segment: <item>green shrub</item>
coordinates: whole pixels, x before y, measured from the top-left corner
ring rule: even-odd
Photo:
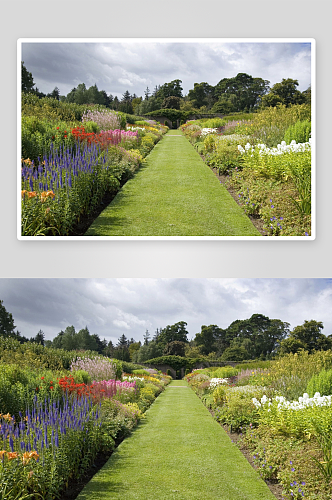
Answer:
[[[222,367],[217,367],[217,369],[213,371],[214,372],[210,375],[213,376],[215,378],[226,378],[236,376],[238,372],[238,368],[236,367],[229,366],[226,366]]]
[[[136,375],[145,375],[150,376],[151,374],[147,370],[143,369],[135,369],[131,372]]]
[[[203,128],[218,128],[222,127],[225,123],[225,120],[221,118],[217,117],[213,117],[215,118],[206,119],[202,119],[198,120],[199,125]]]
[[[305,104],[293,105],[287,108],[285,105],[279,105],[275,107],[269,107],[258,113],[254,114],[251,125],[247,127],[254,136],[259,142],[263,143],[269,147],[276,147],[283,140],[285,133],[289,126],[293,125],[298,121],[310,120],[311,116],[311,107]],[[245,133],[245,126],[242,133]]]
[[[144,120],[138,120],[134,122],[135,126],[150,126],[152,125],[148,122]]]
[[[72,375],[73,375],[75,383],[78,384],[87,384],[87,385],[92,383],[92,379],[88,372],[84,370],[75,370]]]
[[[237,364],[236,367],[238,371],[250,369],[254,370],[255,369],[259,369],[269,368],[271,364],[271,362],[270,360],[264,361],[258,360],[254,360],[249,362],[241,363]]]
[[[28,159],[28,158],[36,163],[39,156],[42,162],[44,154],[49,154],[50,150],[50,145],[53,144],[54,149],[58,149],[62,146],[76,149],[76,141],[74,137],[71,133],[71,129],[77,125],[77,122],[53,121],[46,118],[40,118],[36,116],[22,116],[21,125],[21,158]],[[97,125],[92,123],[88,132],[93,131]]]
[[[134,373],[135,370],[144,370],[144,366],[143,368],[141,365],[125,361],[121,361],[123,373],[124,372],[129,374]],[[112,360],[115,361],[119,361],[117,360]]]
[[[22,367],[16,364],[8,364],[0,363],[0,412],[15,415],[17,420],[19,417],[19,412],[25,413],[28,406],[31,407],[35,396],[41,401],[44,401],[45,397],[53,400],[62,396],[62,388],[57,383],[56,378],[64,375],[60,372],[56,373],[49,370],[35,370],[30,368]]]
[[[225,395],[220,391],[219,401],[222,403],[216,404],[215,413],[216,420],[223,424],[231,425],[232,430],[239,430],[242,426],[251,424],[253,425],[257,425],[259,420],[259,413],[252,400],[254,398],[260,399],[264,394],[270,397],[274,394],[274,391],[265,387],[246,385],[248,386],[234,387],[222,387],[225,391]],[[216,398],[218,402],[218,393],[216,393]]]
[[[214,139],[209,139],[210,135],[204,140],[204,144],[208,152],[205,158],[207,163],[210,167],[219,169],[219,174],[225,173],[229,170],[238,169],[242,168],[243,159],[238,149],[238,145],[245,146],[249,139],[249,137],[244,135],[235,134],[227,136],[215,136]]]
[[[298,121],[293,125],[289,126],[284,135],[284,140],[286,144],[290,144],[293,139],[297,143],[303,143],[308,142],[311,135],[311,122],[307,120],[302,121]]]
[[[131,431],[137,424],[142,415],[137,405],[133,404],[123,404],[114,399],[104,399],[101,404],[102,420],[102,433],[103,451],[112,451],[115,446],[115,441],[119,442],[125,437],[130,434]]]
[[[327,395],[332,395],[332,369],[330,370],[323,370],[317,374],[312,376],[307,385],[306,390],[310,397],[313,397],[316,392],[318,392],[322,395],[329,396]]]

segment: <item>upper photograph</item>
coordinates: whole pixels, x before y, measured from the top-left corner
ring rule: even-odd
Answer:
[[[315,240],[315,40],[311,38],[235,39],[212,38],[66,39],[22,38],[17,41],[17,239],[108,240]]]

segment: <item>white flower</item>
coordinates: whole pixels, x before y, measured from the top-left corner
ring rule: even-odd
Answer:
[[[229,383],[227,378],[212,378],[210,381],[210,388],[214,388],[213,389],[219,386],[220,385]]]

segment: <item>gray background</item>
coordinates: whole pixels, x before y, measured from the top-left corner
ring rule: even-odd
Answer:
[[[199,1],[189,0],[104,2],[95,0],[89,2],[73,0],[59,1],[13,1],[4,3],[2,8],[1,55],[2,64],[1,93],[2,98],[1,141],[1,193],[0,197],[1,241],[0,277],[247,277],[331,277],[331,185],[332,177],[330,157],[331,139],[329,116],[331,109],[331,55],[330,2],[322,0],[314,2],[297,0],[279,1]],[[17,38],[35,38],[136,38],[140,37],[241,38],[316,38],[316,65],[317,97],[316,106],[317,134],[316,177],[317,199],[316,241],[81,241],[19,241],[16,236],[17,204],[16,200],[17,184],[16,131],[17,127],[16,66]]]

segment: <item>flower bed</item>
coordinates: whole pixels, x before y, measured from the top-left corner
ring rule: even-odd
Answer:
[[[87,354],[85,358],[78,358],[71,363],[72,371],[65,370],[61,372],[44,369],[41,376],[39,371],[27,366],[21,368],[14,364],[1,364],[0,391],[0,407],[2,411],[0,415],[0,495],[7,500],[14,500],[18,498],[57,498],[87,471],[99,453],[109,456],[117,445],[129,434],[143,417],[146,410],[169,382],[169,378],[159,373],[154,377],[146,377],[139,381],[131,381],[120,379],[103,379],[102,375],[109,373],[118,373],[119,361],[100,357],[90,359]],[[38,356],[30,360],[30,364],[38,366]],[[52,352],[43,348],[50,362]],[[101,376],[97,376],[95,380],[90,376],[96,375],[99,367]],[[27,364],[30,357],[26,355],[25,360]]]
[[[311,140],[310,107],[303,105],[295,105],[288,108],[281,106],[250,115],[248,120],[233,121],[232,117],[221,119],[216,128],[207,128],[207,121],[199,120],[189,122],[181,127],[184,134],[202,156],[208,165],[224,178],[225,186],[237,194],[237,201],[248,215],[260,218],[264,222],[263,229],[266,236],[311,236]],[[306,142],[301,142],[305,138]]]

